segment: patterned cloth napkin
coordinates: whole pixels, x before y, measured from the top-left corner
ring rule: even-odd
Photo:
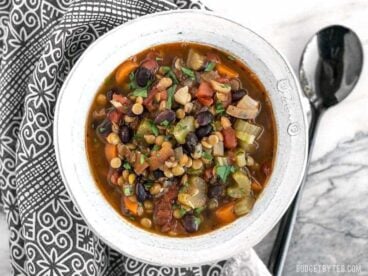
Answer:
[[[100,36],[117,26],[135,18],[151,13],[178,8],[204,8],[200,3],[187,0],[117,0],[82,1],[78,0],[6,0],[0,2],[0,184],[1,201],[5,212],[10,232],[10,250],[12,271],[14,275],[168,275],[220,275],[222,271],[229,275],[235,275],[235,268],[252,261],[255,255],[254,251],[249,251],[239,259],[200,267],[184,268],[159,267],[146,264],[122,255],[108,247],[95,236],[88,228],[71,200],[61,179],[55,157],[52,134],[55,104],[63,81],[85,49]],[[247,267],[247,275],[259,275],[254,269]]]

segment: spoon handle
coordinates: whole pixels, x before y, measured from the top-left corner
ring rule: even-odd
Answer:
[[[302,197],[302,191],[305,185],[307,177],[307,170],[308,168],[312,150],[314,145],[315,135],[321,113],[311,105],[311,118],[309,130],[309,136],[308,159],[306,169],[300,186],[295,197],[286,212],[283,216],[280,222],[279,227],[275,241],[269,258],[268,267],[272,275],[278,276],[282,275],[282,273],[290,243],[291,238],[297,215],[298,206]]]

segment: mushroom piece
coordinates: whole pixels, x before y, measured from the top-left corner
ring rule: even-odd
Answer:
[[[188,67],[194,70],[198,70],[202,68],[205,62],[205,57],[194,50],[192,49],[190,49],[188,55],[186,63]]]

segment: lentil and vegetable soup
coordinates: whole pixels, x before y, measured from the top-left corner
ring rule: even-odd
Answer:
[[[121,63],[106,79],[97,94],[89,113],[86,131],[86,147],[91,170],[98,186],[110,204],[125,218],[139,227],[163,235],[183,237],[206,233],[219,228],[249,213],[266,184],[271,172],[276,149],[276,136],[272,109],[264,88],[256,76],[246,66],[229,54],[212,47],[190,43],[162,44],[146,50]]]

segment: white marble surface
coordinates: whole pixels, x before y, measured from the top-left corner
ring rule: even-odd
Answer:
[[[368,80],[367,67],[365,64],[362,76],[354,92],[342,103],[325,114],[320,125],[312,158],[308,181],[303,197],[287,261],[284,275],[296,275],[296,265],[301,264],[360,264],[363,271],[360,275],[368,275],[368,180]],[[221,14],[239,22],[263,36],[285,55],[296,71],[301,53],[310,36],[321,28],[331,24],[342,24],[354,29],[360,37],[364,45],[365,54],[368,54],[368,0],[280,0],[276,1],[264,0],[251,1],[239,0],[202,0],[207,6]],[[7,246],[8,235],[4,215],[0,213],[0,275],[5,276],[10,274]],[[263,260],[267,259],[276,229],[255,248]],[[338,272],[330,272],[322,275],[333,275]]]

